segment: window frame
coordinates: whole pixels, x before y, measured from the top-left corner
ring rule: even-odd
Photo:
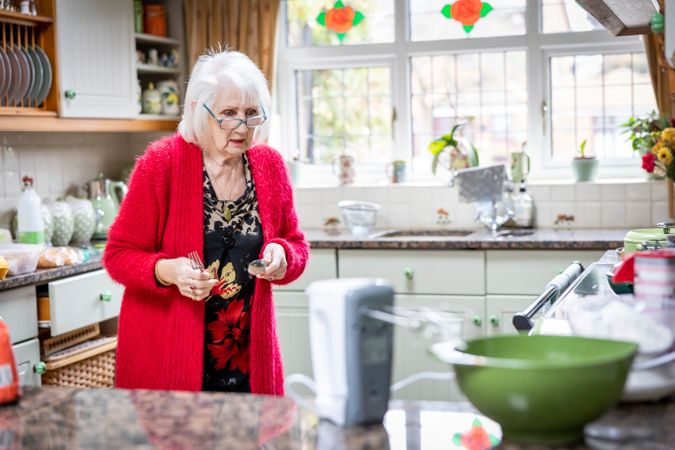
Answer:
[[[543,118],[542,107],[544,101],[551,105],[549,57],[574,54],[645,52],[639,37],[634,36],[614,37],[606,30],[543,34],[543,10],[537,0],[526,0],[526,35],[455,40],[410,41],[409,0],[394,0],[395,16],[395,39],[393,43],[311,47],[288,47],[286,41],[286,2],[282,1],[277,30],[277,73],[276,94],[280,116],[285,119],[281,134],[281,145],[290,152],[298,147],[296,70],[304,70],[389,65],[391,72],[391,102],[396,118],[392,124],[393,144],[391,159],[403,159],[409,162],[409,181],[425,183],[443,179],[442,175],[434,177],[427,168],[413,168],[412,162],[411,69],[410,58],[417,56],[445,55],[466,53],[521,50],[526,52],[527,90],[527,150],[532,162],[532,179],[562,179],[571,177],[570,164],[564,161],[553,161],[551,157],[550,135],[551,131],[550,114]],[[613,158],[602,160],[598,178],[643,177],[637,158]],[[378,164],[360,164],[356,161],[359,184],[380,184],[384,178],[384,167]],[[304,165],[307,179],[326,184],[326,175],[332,174],[332,166],[325,164]]]

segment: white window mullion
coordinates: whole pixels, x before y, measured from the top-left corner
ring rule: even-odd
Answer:
[[[412,147],[411,95],[408,44],[409,34],[408,11],[409,5],[407,0],[395,0],[395,10],[397,11],[395,27],[396,51],[392,67],[392,105],[396,113],[396,120],[393,124],[394,144],[393,159],[402,159],[407,160],[410,166],[412,159]]]
[[[543,102],[547,98],[546,94],[548,74],[544,57],[540,49],[541,11],[538,0],[528,0],[527,5],[527,91],[528,118],[527,145],[526,150],[532,161],[531,171],[535,174],[540,173],[544,165],[544,155],[546,151],[544,138],[547,128],[548,117],[550,117],[550,104],[548,116],[544,116],[543,109]]]

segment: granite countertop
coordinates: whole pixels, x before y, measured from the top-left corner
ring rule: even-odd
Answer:
[[[445,229],[429,230],[400,230],[404,233],[412,231],[413,235],[404,235],[398,230],[394,230],[396,235],[391,237],[381,236],[388,231],[376,231],[366,238],[354,237],[344,230],[338,235],[334,236],[321,229],[310,229],[304,231],[313,248],[376,249],[531,249],[558,250],[603,250],[623,247],[623,238],[628,230],[610,230],[588,229],[561,230],[557,229],[503,230],[503,234],[511,232],[516,235],[493,237],[487,229],[459,231]]]
[[[194,448],[295,450],[392,449],[457,449],[452,438],[469,430],[476,417],[488,433],[500,439],[502,430],[494,422],[477,414],[469,403],[393,401],[382,425],[344,429],[318,419],[314,413],[299,408],[292,399],[241,394],[172,392],[165,391],[89,389],[45,387],[41,388],[26,388],[19,404],[0,408],[1,437],[4,448],[73,449],[152,449],[190,449]],[[599,420],[601,424],[644,428],[652,435],[621,448],[650,448],[669,449],[675,441],[675,397],[657,403],[620,405]],[[596,442],[588,442],[558,449],[619,448],[618,444],[605,442],[603,447]],[[543,448],[503,442],[501,449]]]
[[[523,250],[527,249],[554,250],[603,250],[617,248],[623,246],[623,238],[628,230],[608,230],[586,229],[565,230],[549,229],[517,230],[504,230],[517,234],[525,232],[532,234],[522,235],[492,237],[488,231],[483,229],[462,231],[443,229],[433,230],[378,230],[368,238],[354,237],[344,231],[338,235],[331,235],[320,229],[305,229],[305,234],[312,248],[363,249],[431,249],[435,250],[454,249],[475,249],[479,250],[502,249]],[[23,275],[9,276],[4,280],[0,280],[0,291],[33,284],[40,284],[102,268],[101,255],[99,253],[86,263],[51,269],[43,269]],[[382,235],[393,231],[400,234],[391,237]],[[401,231],[405,233],[411,232],[415,235],[400,235]]]
[[[33,272],[20,275],[11,276],[7,276],[4,280],[0,280],[0,291],[30,285],[47,283],[51,281],[92,271],[97,270],[102,268],[101,259],[103,255],[99,253],[91,257],[87,262],[83,263],[48,269],[39,269]]]

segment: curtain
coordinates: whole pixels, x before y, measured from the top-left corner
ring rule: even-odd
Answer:
[[[274,48],[275,42],[277,18],[280,0],[184,0],[184,8],[186,25],[188,62],[191,69],[198,57],[208,49],[223,49],[227,48],[240,51],[250,57],[262,70],[271,86],[273,78]]]

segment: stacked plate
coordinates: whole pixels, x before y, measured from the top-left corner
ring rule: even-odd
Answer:
[[[52,81],[52,68],[49,60],[43,49],[38,46],[28,46],[13,44],[0,45],[0,99],[3,106],[35,106],[43,103],[50,89]]]

